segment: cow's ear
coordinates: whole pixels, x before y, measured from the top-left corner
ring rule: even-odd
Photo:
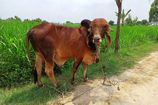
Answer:
[[[90,28],[91,21],[87,19],[85,19],[81,21],[81,26],[85,27],[87,30],[87,32]]]
[[[111,29],[109,24],[107,24],[103,26],[103,32],[101,36],[102,38],[106,37],[104,36],[110,33],[108,32],[111,32]]]
[[[106,36],[108,40],[108,45],[107,46],[111,44],[112,41],[109,33],[113,30],[111,29],[109,24],[106,24],[104,27],[104,32],[101,36],[102,38],[106,38],[104,37]]]

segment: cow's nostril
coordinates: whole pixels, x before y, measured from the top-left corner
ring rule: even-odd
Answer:
[[[101,40],[99,39],[101,38],[97,38],[97,41]]]
[[[98,38],[97,36],[94,40],[97,42],[101,41],[100,40],[99,36]]]

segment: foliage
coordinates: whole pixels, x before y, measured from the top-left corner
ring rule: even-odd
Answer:
[[[149,25],[149,24],[148,20],[144,19],[141,21],[142,26],[143,25]]]
[[[64,26],[73,27],[79,27],[81,25],[78,23],[73,23],[69,21],[65,21],[67,22],[63,24]]]
[[[15,20],[21,21],[21,19],[17,16],[13,17],[15,18]]]
[[[138,18],[137,17],[133,19],[132,18],[130,14],[126,20],[126,24],[129,25],[137,25],[138,21]]]
[[[0,20],[0,52],[1,50],[0,57],[0,87],[8,87],[27,83],[31,81],[31,77],[32,68],[28,60],[26,52],[25,43],[26,34],[29,29],[34,26],[41,23],[41,22],[29,20],[19,21],[14,18],[12,19]],[[125,27],[121,27],[120,36],[120,48],[123,49],[131,48],[140,45],[149,41],[158,41],[158,29],[157,31],[158,26],[123,26]],[[72,61],[68,61],[62,68],[62,76],[71,74]],[[111,52],[114,48],[114,42],[116,30],[116,26],[111,27],[114,31],[110,33],[112,37],[113,43],[110,48]],[[63,25],[74,27],[78,27],[81,25],[77,23],[78,24],[68,23],[70,24],[65,24]],[[30,48],[32,57],[34,58],[34,53],[31,46]],[[106,41],[103,41],[101,50],[103,53],[103,46]],[[91,74],[95,73],[91,70]],[[66,76],[64,77],[68,77],[70,76]],[[95,68],[98,69],[100,68]]]
[[[135,25],[149,25],[149,23],[146,19],[140,20],[142,21],[138,20],[138,18],[137,17],[133,19],[132,18],[130,14],[126,20],[125,19],[125,24],[128,25],[132,25],[130,26]]]
[[[114,21],[112,20],[110,20],[109,23],[112,27],[114,25]]]
[[[34,20],[34,21],[31,20],[22,22],[21,19],[16,16],[14,18],[10,18],[5,20],[0,20],[0,52],[1,50],[0,57],[0,87],[9,87],[13,85],[18,85],[22,83],[26,83],[30,81],[31,80],[31,76],[32,68],[29,63],[28,60],[26,53],[25,44],[25,39],[27,31],[33,26],[38,24],[41,23]]]
[[[150,11],[149,14],[149,21],[152,22],[158,22],[158,0],[154,0],[154,1],[151,5]]]
[[[123,26],[125,22],[125,20],[127,16],[131,11],[131,9],[129,10],[125,13],[125,12],[123,8],[121,15],[122,23]]]
[[[125,21],[126,24],[128,25],[132,25],[133,23],[133,21],[131,15],[128,15],[128,17]]]

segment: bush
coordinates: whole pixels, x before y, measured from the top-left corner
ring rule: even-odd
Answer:
[[[28,66],[28,62],[18,62],[18,58],[15,57],[17,56],[12,56],[11,54],[6,51],[8,50],[3,50],[0,56],[1,60],[0,58],[0,87],[10,87],[14,85],[15,86],[17,85],[26,83],[30,81],[31,79],[31,74],[32,70],[31,69],[29,64]]]
[[[0,87],[8,87],[15,86],[29,82],[31,79],[31,72],[32,72],[30,68],[25,68],[21,66],[17,65],[19,64],[2,63],[4,65],[0,65],[1,66],[0,69],[0,78],[1,76],[0,81]]]
[[[132,18],[130,14],[127,19],[125,21],[126,25],[131,25],[129,26],[138,25],[149,25],[149,23],[146,19],[140,20],[142,21],[138,20],[138,18],[137,17],[133,19]]]
[[[112,27],[114,25],[114,21],[110,20],[109,23]]]

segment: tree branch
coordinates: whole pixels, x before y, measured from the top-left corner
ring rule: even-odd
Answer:
[[[125,17],[131,12],[131,8],[125,15]]]

